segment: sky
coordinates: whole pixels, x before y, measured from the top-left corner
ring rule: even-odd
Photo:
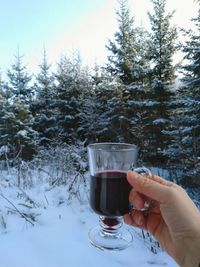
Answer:
[[[47,52],[49,63],[54,64],[59,61],[61,54],[70,55],[75,51],[79,50],[84,63],[91,65],[95,63],[102,64],[106,61],[107,51],[105,47],[109,39],[113,39],[114,33],[117,29],[116,12],[118,5],[117,0],[34,0],[0,0],[0,27],[1,31],[0,46],[0,68],[3,73],[14,63],[14,56],[19,46],[20,55],[23,55],[23,63],[33,72],[37,72],[38,66],[41,62],[43,54],[44,46]],[[176,10],[173,21],[173,23],[185,28],[190,25],[190,18],[197,16],[197,6],[193,0],[167,0],[167,11]],[[151,0],[129,0],[129,6],[137,24],[149,28],[149,21],[147,16],[147,12],[152,10]]]

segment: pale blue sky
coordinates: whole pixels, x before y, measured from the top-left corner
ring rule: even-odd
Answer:
[[[17,49],[18,44],[20,52],[25,55],[28,62],[28,56],[32,57],[34,50],[37,55],[40,49],[42,54],[44,42],[47,49],[53,45],[56,40],[60,39],[64,36],[70,36],[80,25],[81,21],[96,10],[102,8],[105,4],[107,0],[39,0],[0,0],[0,56],[0,67],[3,68],[9,66]]]
[[[79,49],[82,56],[86,63],[92,64],[96,61],[101,64],[106,58],[106,51],[105,46],[108,40],[113,37],[117,25],[115,12],[117,7],[117,0],[0,0],[0,67],[4,73],[8,67],[10,67],[13,62],[17,47],[19,44],[20,53],[24,55],[24,62],[31,70],[36,71],[42,57],[43,49],[43,45],[45,45],[50,63],[56,63],[59,59],[61,53],[69,54],[74,50]],[[186,27],[189,25],[189,19],[194,16],[197,10],[193,0],[167,0],[167,6],[169,10],[176,9],[174,22],[181,26]],[[137,23],[142,23],[147,27],[148,21],[146,14],[151,8],[150,0],[129,0],[129,4]]]

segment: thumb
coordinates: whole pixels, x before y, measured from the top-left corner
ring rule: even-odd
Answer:
[[[136,191],[148,197],[161,203],[167,203],[169,199],[170,189],[169,182],[168,184],[166,180],[166,184],[164,184],[164,179],[162,179],[162,184],[157,181],[154,180],[145,176],[143,176],[137,173],[132,171],[128,171],[127,175],[127,179],[130,184],[135,190]]]

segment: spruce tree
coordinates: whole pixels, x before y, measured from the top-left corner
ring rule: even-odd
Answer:
[[[119,0],[119,8],[116,14],[118,22],[118,29],[115,34],[113,42],[110,40],[107,48],[109,52],[108,61],[106,69],[111,75],[113,77],[116,84],[116,94],[114,98],[108,102],[113,106],[112,118],[112,127],[115,131],[115,135],[117,135],[118,140],[125,142],[137,142],[140,146],[142,142],[138,143],[141,135],[142,119],[141,119],[146,110],[145,101],[141,104],[141,102],[147,94],[146,95],[149,69],[149,65],[146,54],[147,52],[147,33],[143,28],[137,27],[136,28],[133,16],[131,15],[127,0]]]
[[[111,76],[104,71],[102,71],[100,78],[95,86],[95,100],[98,117],[97,119],[96,132],[96,137],[98,141],[104,142],[111,141],[113,142],[120,141],[121,137],[119,125],[119,115],[118,108],[120,96],[121,93],[118,87],[118,82]]]
[[[173,62],[173,57],[177,49],[176,41],[177,37],[177,30],[175,26],[171,26],[170,22],[174,14],[174,11],[166,14],[166,0],[151,0],[153,7],[153,13],[148,13],[151,25],[151,31],[149,37],[150,38],[149,45],[149,59],[151,60],[152,70],[151,68],[152,76],[152,80],[156,79],[162,82],[162,83],[166,83],[173,82],[175,78],[175,72],[176,68]]]
[[[50,71],[51,66],[48,62],[46,50],[44,48],[43,58],[41,63],[39,66],[39,72],[36,78],[36,82],[34,88],[35,88],[36,96],[31,106],[31,110],[34,117],[34,129],[39,133],[40,144],[46,145],[58,136],[58,130],[56,122],[56,116],[55,99],[56,95],[54,81],[53,76]]]
[[[9,69],[7,73],[8,79],[8,87],[12,92],[14,98],[18,98],[25,101],[27,103],[29,103],[31,96],[32,92],[31,91],[31,86],[29,85],[32,78],[31,75],[28,74],[27,68],[23,63],[23,56],[21,56],[19,52],[19,47],[15,56],[15,60],[14,65],[13,63],[10,69]]]
[[[118,82],[114,81],[112,76],[110,76],[104,69],[100,69],[97,65],[91,75],[90,87],[88,87],[87,94],[85,94],[82,104],[80,116],[80,126],[78,130],[79,135],[83,136],[86,144],[93,142],[97,142],[120,141],[122,137],[119,127],[115,127],[118,122],[118,103],[120,90],[118,90]]]
[[[94,69],[94,74],[92,73],[90,74],[90,78],[88,77],[90,81],[89,86],[85,87],[87,88],[84,93],[82,104],[80,108],[79,126],[77,131],[82,141],[84,141],[85,145],[98,141],[98,127],[99,111],[98,106],[99,104],[96,97],[96,90],[95,90],[97,85],[100,81],[101,79],[99,75],[99,67],[96,65]]]
[[[100,81],[99,70],[99,66],[95,64],[94,70],[90,71],[87,68],[87,73],[85,73],[84,77],[82,77],[84,87],[81,94],[82,95],[80,101],[81,101],[81,105],[79,107],[79,114],[78,112],[79,120],[79,125],[77,130],[78,136],[84,143],[86,145],[92,142],[93,142],[97,141],[98,121],[99,115],[98,108],[98,104],[96,100],[96,95],[95,90],[96,86]]]
[[[152,102],[151,108],[149,116],[149,120],[146,125],[146,134],[149,144],[149,159],[159,165],[167,162],[168,158],[166,154],[166,150],[171,141],[170,136],[166,134],[166,131],[170,129],[171,125],[170,115],[172,110],[171,102],[174,96],[174,91],[175,67],[173,61],[173,57],[176,50],[176,43],[177,33],[176,28],[170,25],[170,21],[173,15],[173,12],[166,14],[166,0],[152,0],[153,8],[153,14],[149,13],[149,17],[151,25],[151,31],[149,37],[149,57],[151,69],[150,75],[151,79],[151,89],[150,98]]]
[[[21,159],[31,159],[36,150],[36,142],[35,144],[37,133],[32,129],[33,118],[30,111],[30,100],[32,96],[32,88],[29,84],[31,77],[28,73],[26,66],[23,65],[22,58],[23,57],[19,55],[19,49],[15,58],[15,62],[8,71],[7,75],[8,77],[8,82],[5,87],[5,89],[8,93],[9,97],[7,100],[8,105],[7,107],[7,111],[2,118],[4,122],[4,127],[5,133],[4,144],[9,147],[11,152],[10,155],[15,158],[17,154]]]
[[[197,17],[192,19],[194,25],[193,30],[184,31],[186,39],[182,47],[182,51],[184,55],[183,65],[181,70],[182,74],[181,83],[178,93],[177,106],[177,111],[174,115],[173,131],[174,141],[170,147],[170,151],[173,156],[173,160],[178,166],[180,170],[184,170],[179,177],[187,186],[200,185],[199,181],[200,169],[200,1],[198,1],[199,7]]]
[[[146,68],[142,68],[147,66],[144,60],[145,48],[145,44],[144,40],[145,32],[142,28],[135,27],[134,23],[134,19],[131,15],[127,0],[118,0],[119,7],[116,13],[118,22],[118,29],[114,36],[114,40],[109,40],[109,44],[107,46],[109,53],[108,58],[108,62],[106,66],[106,70],[112,75],[119,78],[122,82],[122,83],[126,85],[143,80],[146,73]]]
[[[81,60],[79,54],[75,53],[72,58],[68,58],[63,56],[58,64],[58,68],[55,75],[56,85],[56,107],[58,111],[57,121],[59,128],[59,133],[62,140],[66,142],[72,142],[76,141],[78,137],[77,134],[77,129],[79,128],[80,108],[82,104],[82,98],[84,89],[86,85],[85,84],[82,65]]]

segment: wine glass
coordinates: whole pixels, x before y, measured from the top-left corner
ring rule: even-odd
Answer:
[[[87,148],[88,152],[90,175],[91,175],[90,182],[90,205],[94,212],[99,215],[99,223],[100,225],[90,230],[89,235],[90,242],[97,247],[104,250],[122,250],[131,245],[133,239],[131,233],[123,227],[123,215],[131,211],[131,207],[129,201],[129,194],[132,189],[126,178],[127,171],[135,168],[138,154],[138,148],[135,144],[119,143],[96,143],[94,144],[90,144]]]

